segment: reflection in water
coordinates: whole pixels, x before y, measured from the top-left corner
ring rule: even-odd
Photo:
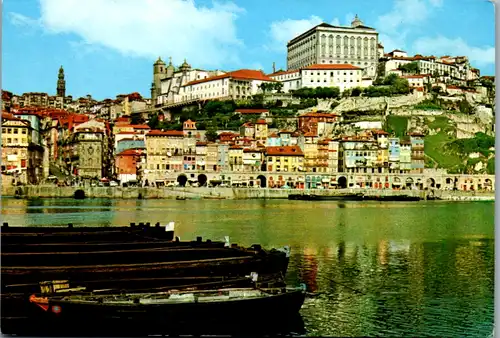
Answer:
[[[446,337],[487,336],[491,333],[493,320],[494,227],[493,223],[494,203],[401,203],[337,202],[305,203],[298,201],[237,201],[113,200],[79,200],[67,199],[26,201],[28,200],[2,199],[2,219],[14,225],[80,224],[89,225],[127,225],[131,222],[176,222],[176,233],[184,239],[193,239],[198,235],[215,240],[222,240],[224,236],[230,236],[231,242],[246,245],[259,243],[266,247],[292,246],[292,254],[286,280],[291,286],[305,281],[310,292],[317,293],[314,297],[307,298],[301,311],[306,336],[438,336]]]

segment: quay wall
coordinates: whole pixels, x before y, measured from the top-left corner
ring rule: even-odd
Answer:
[[[130,187],[126,188],[120,187],[64,187],[33,185],[34,186],[2,187],[2,196],[14,196],[22,198],[74,198],[76,190],[82,190],[87,198],[135,199],[175,199],[180,196],[189,199],[219,198],[224,199],[287,199],[289,194],[297,194],[308,193],[326,196],[333,196],[348,193],[363,193],[367,195],[387,196],[402,195],[418,196],[423,199],[429,196],[434,196],[446,200],[464,201],[485,200],[493,201],[496,195],[491,191],[463,191],[433,190],[418,190],[364,189],[355,188],[339,189],[309,189],[305,190],[295,189],[249,188],[215,188],[195,187],[177,188]]]

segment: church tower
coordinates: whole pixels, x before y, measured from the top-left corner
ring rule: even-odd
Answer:
[[[161,80],[166,77],[165,76],[166,72],[167,71],[165,62],[159,57],[157,61],[154,63],[153,68],[153,80],[151,88],[151,103],[153,107],[157,104],[156,103],[158,97],[161,93]]]
[[[65,85],[64,70],[62,66],[61,66],[59,70],[57,85],[57,96],[60,97],[65,97]]]

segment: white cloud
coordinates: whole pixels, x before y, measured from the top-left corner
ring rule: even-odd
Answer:
[[[339,19],[338,18],[334,18],[330,23],[331,25],[336,26],[340,26],[341,24]]]
[[[401,49],[405,50],[410,47],[406,43],[408,34],[416,28],[423,27],[428,24],[428,20],[436,9],[442,7],[444,0],[394,0],[392,9],[388,12],[378,17],[375,27],[379,32],[379,40],[384,46],[384,51],[390,51],[396,49]],[[420,50],[418,53],[422,53]]]
[[[391,11],[383,15],[378,18],[376,26],[379,31],[392,35],[397,35],[397,31],[400,26],[407,26],[421,23],[428,18],[429,14],[428,4],[423,0],[395,0],[394,5]]]
[[[306,19],[287,19],[285,20],[272,22],[269,28],[269,42],[263,47],[269,50],[282,52],[286,52],[286,46],[289,41],[317,25],[327,21],[318,16],[313,15]],[[341,22],[338,18],[334,18],[328,23],[335,26],[340,26]]]
[[[15,12],[9,12],[8,15],[9,18],[11,23],[15,26],[25,29],[33,29],[40,28],[41,26],[40,20],[34,19]]]
[[[476,63],[480,66],[495,63],[495,48],[490,46],[477,47],[468,45],[468,43],[461,38],[452,39],[441,36],[433,38],[426,37],[418,39],[414,42],[413,47],[416,50],[425,55],[432,55],[440,56],[444,55],[467,56],[472,63]]]
[[[314,15],[307,19],[300,19],[298,20],[288,19],[271,23],[270,28],[270,36],[274,45],[280,49],[284,47],[288,42],[290,40],[304,32],[319,24],[323,22],[322,18]]]
[[[141,1],[131,0],[40,0],[41,10],[41,22],[47,31],[53,33],[73,33],[80,37],[84,45],[94,44],[107,47],[127,55],[151,58],[161,56],[165,59],[171,55],[176,64],[180,64],[185,57],[193,65],[201,65],[209,67],[218,66],[223,62],[238,62],[238,50],[244,43],[237,37],[235,22],[238,14],[245,11],[232,3],[213,3],[212,7],[195,6],[194,0],[145,0]]]

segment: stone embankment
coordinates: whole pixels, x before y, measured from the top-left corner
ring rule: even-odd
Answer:
[[[310,193],[325,196],[333,196],[348,193],[362,193],[366,195],[387,196],[402,195],[417,196],[423,199],[434,196],[443,200],[462,201],[495,201],[494,192],[473,192],[434,190],[430,191],[412,190],[403,190],[353,189],[346,189],[324,190],[315,189],[305,190],[283,189],[250,188],[145,188],[131,187],[127,188],[117,187],[66,187],[44,186],[2,187],[2,196],[11,196],[21,198],[73,198],[82,192],[85,198],[139,199],[174,199],[178,198],[195,199],[287,199],[289,194]]]

